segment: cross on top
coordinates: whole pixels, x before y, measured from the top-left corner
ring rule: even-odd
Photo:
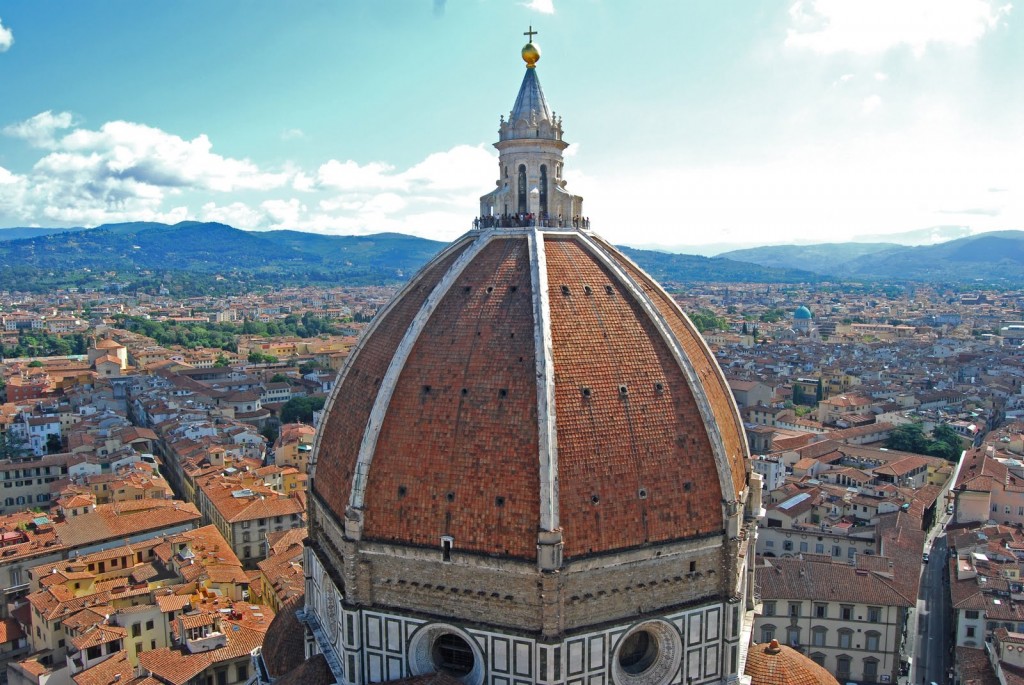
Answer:
[[[529,25],[529,30],[522,35],[527,35],[528,37],[529,42],[532,43],[532,39],[534,35],[538,34],[540,32],[533,31],[532,29],[532,25],[533,24]]]

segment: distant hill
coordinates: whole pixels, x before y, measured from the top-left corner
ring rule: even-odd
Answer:
[[[855,259],[901,247],[894,243],[826,243],[809,245],[789,245],[767,246],[735,250],[722,253],[718,256],[743,262],[748,262],[769,267],[807,270],[823,274],[835,273],[835,269]]]
[[[317,256],[327,263],[348,266],[361,264],[368,268],[384,270],[398,275],[405,274],[410,275],[444,247],[447,243],[396,233],[385,233],[362,236],[344,236],[315,234],[296,231],[277,230],[257,234],[277,244],[286,246],[297,251]]]
[[[145,222],[102,225],[93,229],[50,232],[33,237],[0,241],[0,289],[44,290],[59,287],[109,287],[150,290],[166,287],[174,294],[194,294],[200,292],[235,292],[256,287],[304,283],[325,285],[386,283],[406,280],[446,244],[393,232],[363,236],[331,236],[294,231],[246,232],[224,224],[188,221],[173,225]],[[666,284],[705,281],[742,282],[798,282],[819,280],[810,270],[774,269],[731,260],[622,248],[639,265]]]
[[[933,245],[911,247],[882,243],[859,244],[853,243],[773,246],[732,251],[721,256],[765,266],[803,268],[831,278],[864,280],[944,282],[970,283],[980,280],[993,283],[1024,284],[1024,231],[1003,231],[985,233]]]
[[[849,277],[860,278],[954,282],[968,282],[980,279],[989,282],[1024,283],[1024,231],[1000,231],[980,234],[935,245],[899,248],[872,255],[861,256],[848,262],[839,273]]]
[[[16,227],[0,229],[0,241],[15,240],[31,238],[65,232],[87,230],[83,227],[61,228]]]
[[[705,282],[741,282],[788,283],[814,282],[822,280],[821,276],[811,271],[791,268],[775,268],[748,263],[720,257],[709,257],[669,253],[625,247],[618,248],[639,265],[653,277],[663,284]]]

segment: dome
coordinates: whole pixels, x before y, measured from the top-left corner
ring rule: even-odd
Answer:
[[[793,315],[793,318],[799,320],[809,320],[813,317],[810,311],[806,306],[801,306],[796,309]]]
[[[560,534],[566,559],[665,542],[722,534],[747,482],[747,449],[741,421],[722,373],[697,331],[665,291],[608,242],[582,230],[528,228],[473,231],[461,237],[427,264],[376,318],[348,360],[329,400],[314,449],[313,494],[323,508],[339,521],[359,521],[361,540],[432,548],[449,535],[458,550],[526,560],[538,559],[538,536],[546,531]]]
[[[296,614],[303,608],[304,595],[297,595],[287,600],[281,607],[268,628],[262,647],[262,653],[271,675],[277,677],[301,666],[305,661],[305,639],[303,627]]]
[[[748,651],[745,674],[751,677],[751,685],[838,685],[837,679],[823,667],[797,651],[787,646],[780,645],[777,640],[773,640],[768,644],[755,644]]]

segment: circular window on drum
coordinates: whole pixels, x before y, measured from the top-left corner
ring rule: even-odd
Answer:
[[[675,627],[663,621],[650,621],[634,627],[622,636],[616,646],[613,658],[613,680],[619,685],[664,685],[670,682],[679,669],[682,653],[682,646],[679,634]]]
[[[481,685],[485,672],[485,663],[484,656],[477,643],[471,636],[460,629],[448,624],[430,624],[420,628],[413,634],[409,644],[409,666],[413,675],[424,675],[432,673],[444,673],[468,685]]]

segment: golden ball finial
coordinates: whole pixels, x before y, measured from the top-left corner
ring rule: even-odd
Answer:
[[[532,42],[528,42],[522,49],[521,55],[527,66],[527,68],[534,68],[536,63],[540,59],[541,53],[539,47]]]

